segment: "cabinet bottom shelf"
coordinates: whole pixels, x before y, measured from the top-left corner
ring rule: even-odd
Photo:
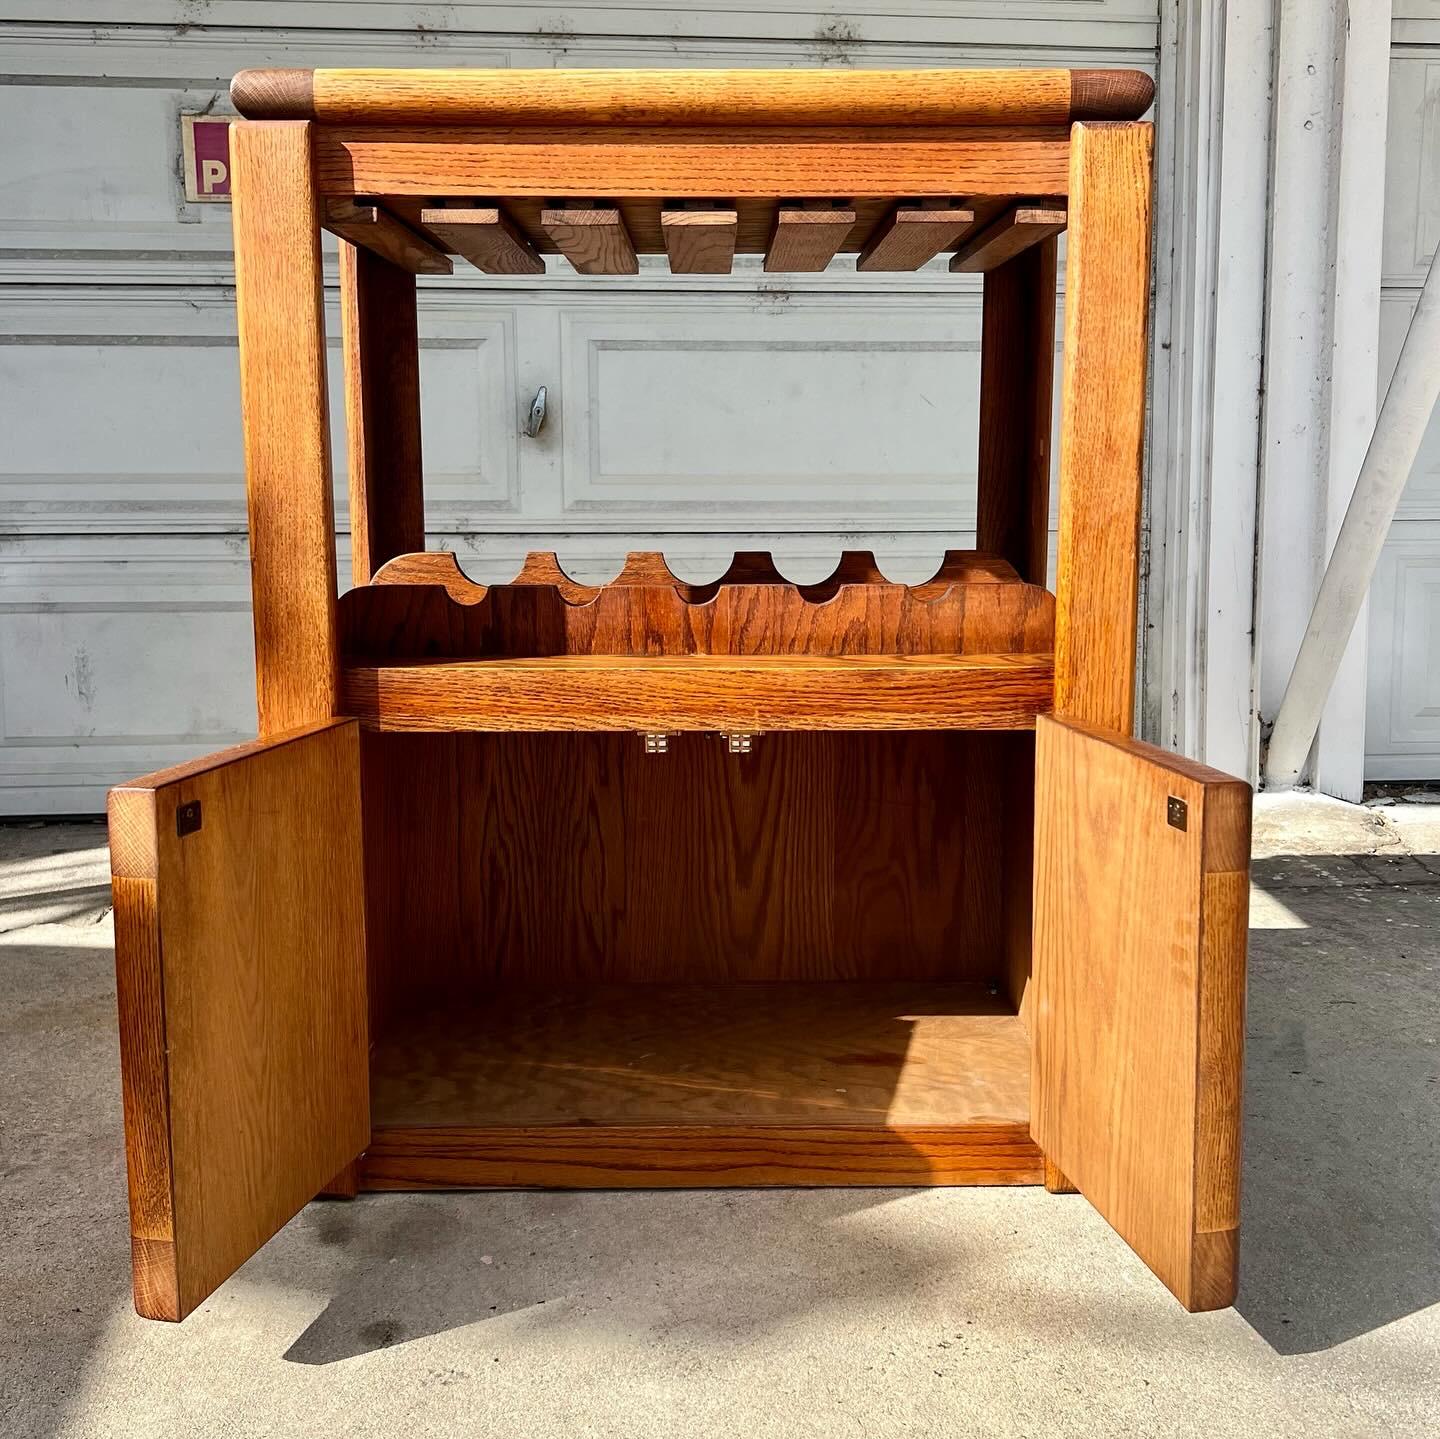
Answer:
[[[1025,1030],[1004,1000],[977,984],[816,982],[715,985],[613,985],[554,990],[496,990],[481,1006],[430,1012],[399,1022],[376,1045],[372,1063],[373,1139],[360,1168],[362,1189],[687,1187],[1040,1183],[1043,1158],[1029,1136],[1030,1051]]]

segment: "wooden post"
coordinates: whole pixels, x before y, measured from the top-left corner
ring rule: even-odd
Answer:
[[[1074,124],[1071,142],[1066,314],[1063,362],[1055,690],[1055,713],[1128,734],[1133,724],[1150,260],[1151,168],[1154,128],[1148,123]]]
[[[1057,242],[1054,236],[1031,246],[984,276],[977,507],[977,548],[1006,558],[1026,582],[1045,585],[1047,575]]]
[[[326,385],[321,257],[309,122],[269,121],[232,124],[230,141],[234,182],[233,218],[242,404],[251,556],[259,731],[265,737],[335,715],[338,687],[335,542]]]
[[[421,441],[416,277],[365,249],[340,242],[341,307],[348,442],[352,572],[355,585],[368,583],[375,570],[395,556],[423,550],[425,541]]]

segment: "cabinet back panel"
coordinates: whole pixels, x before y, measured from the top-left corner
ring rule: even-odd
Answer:
[[[363,763],[371,988],[377,1029],[390,1012],[446,996],[462,997],[499,983],[685,982],[892,979],[1003,979],[1007,870],[1001,836],[1027,798],[1023,782],[1033,758],[1029,735],[775,733],[757,737],[751,755],[732,756],[716,735],[672,735],[667,755],[647,755],[637,734],[365,735]]]

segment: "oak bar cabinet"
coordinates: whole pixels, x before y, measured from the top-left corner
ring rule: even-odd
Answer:
[[[181,1319],[318,1192],[455,1187],[1034,1184],[1081,1191],[1189,1309],[1226,1306],[1235,1295],[1249,787],[1132,738],[1151,197],[1150,81],[1132,72],[1034,70],[997,72],[247,71],[234,80],[233,207],[260,739],[114,790],[110,818],[135,1297],[142,1315]],[[820,270],[845,253],[864,271],[911,270],[937,257],[984,278],[977,541],[919,586],[888,582],[868,553],[847,553],[824,583],[790,584],[766,554],[742,553],[716,583],[682,583],[656,554],[635,554],[611,584],[585,587],[540,553],[509,583],[483,587],[424,541],[415,278],[466,261],[491,274],[631,274],[651,254],[679,273],[726,272],[739,252],[777,273]],[[354,585],[337,596],[320,231],[338,235]],[[1057,242],[1067,234],[1057,574],[1046,587]]]

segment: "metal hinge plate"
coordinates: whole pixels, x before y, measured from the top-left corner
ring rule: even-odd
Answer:
[[[178,806],[176,812],[176,826],[177,836],[183,837],[196,832],[202,827],[202,810],[200,801],[196,800]]]

